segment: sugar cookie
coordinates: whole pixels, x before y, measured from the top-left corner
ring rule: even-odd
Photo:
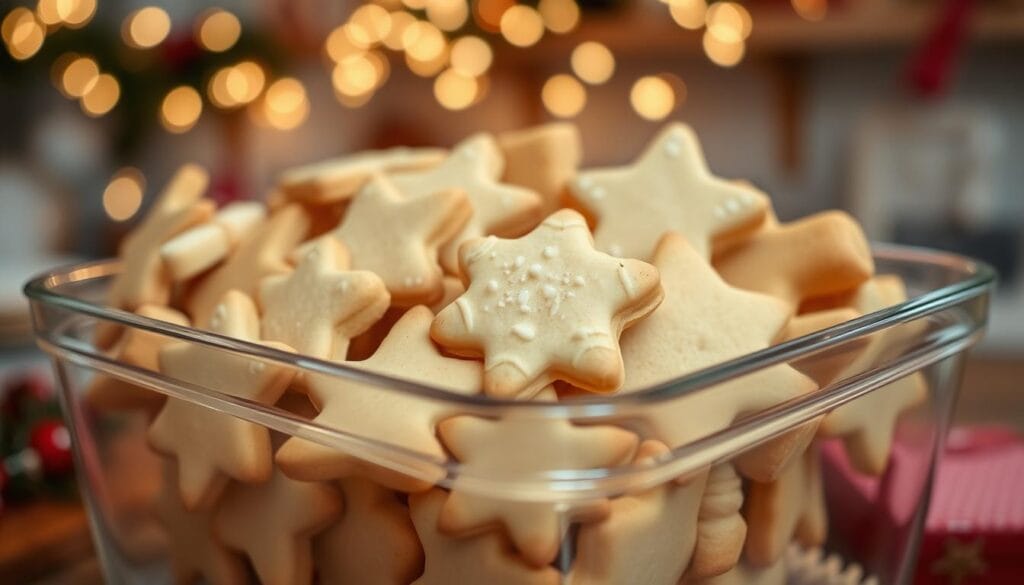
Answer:
[[[261,330],[263,339],[282,342],[295,349],[298,353],[323,359],[344,359],[348,346],[348,340],[363,332],[381,318],[389,304],[389,295],[382,280],[374,273],[364,270],[343,270],[347,265],[345,250],[334,239],[323,239],[306,249],[295,270],[287,274],[269,275],[262,280],[259,287],[259,298],[263,311]]]
[[[447,350],[460,355],[485,357],[484,389],[489,395],[501,397],[530,397],[558,378],[593,392],[611,392],[619,389],[624,376],[618,341],[622,330],[651,312],[662,299],[658,270],[639,260],[613,258],[594,249],[592,237],[583,217],[571,209],[554,213],[528,235],[512,241],[490,237],[465,243],[459,254],[467,291],[438,315],[431,329],[431,336]]]
[[[200,577],[212,585],[244,585],[249,582],[246,567],[242,559],[226,548],[214,534],[211,512],[205,511],[189,511],[183,506],[177,490],[178,481],[174,464],[168,460],[164,465],[164,485],[156,505],[156,512],[168,535],[167,543],[170,562],[175,582],[180,585],[193,583]]]
[[[697,539],[691,562],[686,572],[687,578],[698,579],[723,574],[735,566],[742,553],[745,539],[748,533],[747,526],[740,512],[744,500],[741,481],[730,463],[722,463],[711,468],[702,497],[698,514]]]
[[[309,392],[320,410],[315,422],[358,436],[376,440],[433,457],[440,461],[447,457],[435,434],[435,426],[439,420],[452,415],[450,407],[433,400],[419,399],[400,390],[383,388],[338,377],[308,375]],[[476,394],[481,386],[482,367],[479,362],[446,357],[440,354],[429,338],[428,331],[433,315],[428,308],[418,306],[409,310],[396,324],[375,354],[367,360],[351,364],[365,370],[431,385],[462,394]],[[327,480],[350,476],[358,470],[388,487],[405,491],[421,490],[430,487],[429,483],[375,467],[344,452],[299,438],[292,438],[277,452],[276,461],[292,478],[307,481]]]
[[[816,445],[812,445],[799,457],[794,458],[776,481],[767,483],[750,482],[743,511],[749,527],[745,550],[747,562],[757,567],[770,566],[781,559],[790,543],[795,539],[805,546],[821,546],[826,538],[827,521],[821,472],[820,454]]]
[[[833,349],[816,353],[806,358],[792,363],[793,367],[811,378],[821,387],[828,385],[839,376],[866,347],[868,340],[856,340],[846,342]],[[787,341],[835,326],[860,316],[859,312],[847,307],[841,307],[793,316],[780,334],[780,341]]]
[[[582,141],[577,126],[568,122],[553,122],[525,129],[505,132],[496,137],[505,162],[503,182],[531,189],[543,198],[542,214],[547,215],[560,208],[569,182],[576,174],[582,159]]]
[[[767,198],[757,190],[715,177],[708,170],[698,139],[690,127],[681,123],[672,123],[665,127],[631,166],[583,170],[570,185],[570,193],[574,202],[596,219],[595,240],[599,249],[615,256],[648,259],[660,238],[670,230],[683,234],[702,257],[709,258],[711,239],[725,234],[754,228],[763,220],[768,206]]]
[[[140,388],[124,380],[97,372],[86,391],[86,401],[90,406],[103,410],[135,410],[139,409],[151,412],[158,410],[164,401],[164,396],[157,392]],[[123,364],[155,372],[159,370],[158,353],[171,339],[136,328],[128,328],[111,349],[112,356]],[[185,315],[171,308],[154,305],[143,305],[135,313],[140,316],[165,322],[184,327],[189,327],[189,320]]]
[[[397,147],[392,149],[362,152],[286,170],[282,173],[278,182],[278,189],[283,199],[321,205],[343,201],[355,195],[374,174],[406,171],[423,170],[440,164],[445,158],[446,150],[435,148],[417,148]]]
[[[250,560],[261,585],[309,585],[313,578],[312,538],[332,524],[341,515],[343,503],[340,494],[326,484],[293,481],[276,469],[268,481],[258,484],[232,484],[224,494],[214,518],[215,533],[227,547],[243,552]]]
[[[379,175],[369,181],[352,200],[342,222],[330,233],[349,250],[352,269],[373,271],[380,276],[389,291],[393,305],[405,306],[435,302],[443,293],[442,270],[438,262],[438,248],[459,232],[473,213],[473,207],[463,191],[455,189],[443,190],[409,198],[397,191],[388,179]]]
[[[494,477],[506,475],[511,479],[545,471],[612,467],[630,461],[639,440],[634,433],[609,425],[579,426],[566,421],[511,415],[495,420],[469,416],[458,416],[442,421],[437,428],[443,443],[463,465],[464,471]],[[596,520],[607,514],[608,504],[605,499],[575,503],[545,503],[501,500],[460,490],[458,478],[441,512],[439,528],[446,533],[460,535],[478,533],[498,525],[504,529],[527,562],[541,567],[552,562],[558,553],[560,544],[570,523]],[[557,400],[553,389],[546,389],[538,398],[551,401]]]
[[[177,458],[180,489],[186,508],[193,510],[208,505],[222,492],[228,477],[244,482],[260,482],[269,479],[272,465],[271,448],[268,429],[209,409],[195,403],[169,397],[147,433],[149,441],[156,452]],[[171,377],[212,390],[266,404],[273,404],[283,393],[296,373],[275,364],[259,362],[247,357],[194,344],[182,342],[169,344],[159,352],[160,371]],[[247,341],[259,341],[259,324],[255,304],[243,293],[232,290],[227,293],[214,312],[210,329],[215,333]],[[266,346],[286,351],[291,349],[281,344],[267,341]]]
[[[794,309],[807,299],[839,293],[855,288],[874,273],[874,265],[870,249],[863,231],[853,218],[841,211],[829,211],[812,215],[787,224],[769,225],[749,237],[746,242],[715,258],[714,265],[724,280],[737,287],[771,295],[786,302]]]
[[[276,212],[241,242],[225,262],[197,283],[187,296],[185,304],[186,309],[196,327],[207,328],[214,309],[228,290],[236,289],[256,299],[260,282],[265,276],[288,273],[292,269],[287,260],[288,255],[302,240],[309,228],[309,219],[299,205],[289,205]]]
[[[560,573],[551,567],[532,568],[509,552],[509,545],[501,533],[491,532],[464,538],[447,537],[438,531],[438,521],[446,498],[444,490],[434,489],[429,491],[410,496],[410,510],[415,528],[424,549],[424,572],[412,585],[422,585],[484,584],[491,585],[557,585],[562,582]]]
[[[503,159],[494,138],[487,134],[476,134],[457,144],[449,155],[439,166],[423,171],[389,174],[400,192],[411,198],[425,196],[445,190],[458,189],[466,192],[474,211],[461,230],[440,249],[440,264],[452,274],[458,271],[458,248],[465,241],[486,235],[517,236],[527,231],[540,220],[542,203],[539,195],[527,189],[498,182],[503,170]]]
[[[655,251],[653,262],[660,272],[666,299],[652,315],[624,333],[621,342],[625,367],[624,393],[637,392],[709,366],[768,347],[785,325],[791,312],[781,301],[765,295],[736,289],[722,281],[704,258],[678,234],[670,233],[663,238]],[[814,382],[786,365],[781,364],[693,394],[677,398],[651,412],[647,418],[654,436],[675,448],[725,428],[740,414],[757,412],[816,389]],[[795,447],[809,440],[811,429],[802,429],[764,446],[737,461],[742,473],[768,479],[792,453]]]
[[[332,527],[318,537],[313,548],[321,585],[408,585],[421,573],[423,565],[423,552],[407,509],[398,499],[397,494],[363,478],[353,477],[339,481],[345,500],[346,509],[343,517]]]
[[[751,566],[742,561],[726,573],[705,579],[686,580],[684,585],[830,585],[834,585],[830,583],[806,583],[800,580],[792,581],[787,579],[787,567],[785,562],[781,560],[768,567],[760,568]],[[855,582],[849,582],[842,585],[859,585]]]
[[[162,244],[160,248],[160,255],[172,279],[178,282],[193,278],[223,260],[238,243],[252,232],[266,218],[266,208],[259,202],[233,202],[219,210],[209,222],[191,228]]]

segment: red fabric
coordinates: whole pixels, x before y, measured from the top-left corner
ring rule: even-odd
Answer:
[[[923,97],[935,97],[946,93],[954,69],[956,58],[961,51],[969,22],[975,4],[974,0],[947,0],[938,21],[926,38],[923,44],[910,61],[907,76],[913,91]]]

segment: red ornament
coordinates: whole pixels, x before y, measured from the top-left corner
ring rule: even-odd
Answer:
[[[46,376],[40,372],[35,371],[14,377],[8,381],[0,395],[4,397],[0,407],[0,415],[10,422],[20,419],[26,406],[33,403],[45,402],[51,399],[53,394],[52,388]]]
[[[65,475],[71,472],[73,468],[70,434],[62,421],[55,419],[42,420],[34,426],[30,434],[29,447],[35,451],[39,458],[43,473],[47,476]]]

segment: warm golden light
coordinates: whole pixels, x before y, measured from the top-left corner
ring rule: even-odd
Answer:
[[[265,122],[272,127],[281,130],[288,130],[296,128],[307,119],[309,112],[309,104],[305,88],[296,78],[281,78],[269,86],[262,102],[261,114]]]
[[[96,6],[96,0],[58,0],[57,5],[57,11],[61,18],[64,24],[70,28],[79,28],[89,22],[95,14]]]
[[[745,43],[741,40],[734,42],[723,42],[720,38],[709,31],[704,32],[702,42],[704,51],[708,58],[714,63],[723,67],[731,67],[736,65],[742,60],[745,53]]]
[[[688,88],[686,84],[681,78],[674,74],[670,73],[660,73],[658,77],[668,83],[672,90],[675,96],[675,108],[677,109],[685,104],[688,96]]]
[[[332,31],[328,36],[325,43],[325,50],[330,59],[336,63],[350,55],[362,52],[364,49],[358,46],[351,41],[344,26],[339,26]]]
[[[561,34],[565,34],[575,29],[579,22],[580,16],[580,9],[574,0],[540,0],[538,7],[539,12],[547,29],[554,33]]]
[[[62,89],[64,94],[71,97],[80,97],[84,95],[93,88],[97,81],[99,76],[99,68],[95,61],[89,57],[78,57],[65,67],[62,77]]]
[[[584,81],[594,85],[606,83],[615,72],[615,60],[613,55],[607,47],[598,42],[588,41],[577,46],[571,54],[571,67],[578,77]]]
[[[504,12],[500,21],[500,29],[503,36],[510,44],[520,47],[528,47],[537,43],[543,35],[544,29],[544,22],[539,12],[527,5],[515,5]]]
[[[102,198],[103,209],[110,219],[120,222],[130,219],[138,212],[142,202],[145,185],[144,177],[138,169],[131,167],[126,167],[121,169],[116,173],[105,189]]]
[[[662,78],[655,76],[645,76],[635,82],[630,93],[630,101],[633,108],[641,117],[651,121],[661,120],[668,116],[676,106],[676,99],[671,85]]]
[[[4,19],[2,25],[2,37],[11,56],[17,60],[25,60],[36,54],[42,46],[46,34],[43,26],[36,18],[35,14],[26,8],[22,7],[12,10]]]
[[[462,110],[473,104],[477,96],[478,90],[478,85],[475,78],[463,75],[452,69],[447,69],[436,78],[433,87],[435,98],[445,108],[451,110]]]
[[[193,127],[202,113],[202,101],[198,92],[190,86],[180,86],[171,90],[165,97],[161,106],[161,121],[165,129],[173,133],[184,133]]]
[[[357,46],[370,47],[381,42],[389,33],[391,26],[391,17],[389,12],[381,6],[374,4],[364,4],[354,11],[350,17],[345,29],[351,39]]]
[[[570,118],[579,114],[586,105],[586,90],[582,84],[572,76],[565,74],[557,74],[547,80],[542,89],[542,101],[545,107],[552,115],[563,118]]]
[[[482,75],[488,71],[493,61],[493,53],[491,47],[482,38],[475,36],[464,36],[453,42],[451,46],[450,61],[452,69],[464,76],[476,77]]]
[[[708,8],[705,17],[705,22],[708,32],[724,43],[731,44],[740,42],[748,38],[752,30],[752,20],[748,11],[741,5],[734,2],[716,2]]]
[[[407,27],[411,24],[417,21],[416,17],[405,11],[395,11],[390,13],[391,23],[391,27],[387,35],[382,39],[382,43],[389,49],[398,51],[404,49],[402,37]]]
[[[407,55],[418,61],[425,62],[430,62],[438,58],[448,48],[444,35],[437,27],[430,23],[422,21],[418,21],[409,25],[403,33],[402,42]]]
[[[431,0],[427,3],[426,10],[427,19],[440,29],[446,31],[455,31],[462,27],[467,21],[469,14],[469,5],[467,1],[463,0]]]
[[[501,20],[506,11],[515,5],[515,0],[477,0],[474,5],[474,20],[481,28],[489,32],[499,32]]]
[[[332,72],[332,84],[339,93],[350,97],[361,96],[374,90],[378,82],[378,71],[367,54],[356,54],[348,57],[337,65]]]
[[[80,104],[83,111],[88,115],[94,117],[99,117],[109,112],[117,103],[120,97],[120,85],[116,78],[109,74],[100,74],[92,88],[82,96]]]
[[[819,21],[824,19],[827,14],[828,6],[827,0],[791,0],[791,4],[799,16],[809,21]]]
[[[150,6],[135,11],[126,18],[122,30],[122,35],[126,43],[135,48],[151,48],[162,42],[170,32],[171,24],[170,18],[166,11],[158,7]]]
[[[406,52],[405,59],[406,65],[410,71],[419,76],[424,77],[432,77],[438,74],[448,65],[449,59],[449,51],[447,45],[438,56],[433,59],[423,61],[416,59],[410,54]]]
[[[241,34],[241,23],[235,15],[222,9],[215,8],[207,11],[201,16],[196,27],[195,36],[197,43],[206,50],[213,52],[223,52],[235,45]]]
[[[704,26],[707,7],[706,0],[672,0],[669,7],[671,16],[678,25],[686,29],[695,30]]]
[[[233,97],[233,92],[229,90],[229,79],[234,71],[233,67],[225,67],[216,71],[209,81],[207,87],[207,96],[214,105],[221,108],[231,108],[240,105],[238,101]],[[234,82],[237,88],[239,77],[244,81],[244,77],[236,76]]]
[[[36,14],[39,20],[44,24],[50,26],[54,26],[59,24],[63,21],[63,17],[70,13],[71,4],[71,0],[38,0],[36,7]]]
[[[372,98],[374,94],[371,92],[357,96],[351,96],[336,92],[335,95],[336,99],[344,106],[353,109],[361,107],[369,102]]]
[[[427,4],[427,0],[402,0],[403,4],[410,9],[415,10],[421,10],[426,8]]]

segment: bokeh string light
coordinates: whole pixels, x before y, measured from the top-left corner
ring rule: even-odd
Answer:
[[[583,81],[593,85],[603,84],[611,78],[615,69],[615,60],[611,51],[603,44],[591,40],[580,44],[573,50],[570,60],[573,71]]]
[[[45,36],[45,30],[43,24],[37,20],[35,13],[23,7],[19,7],[8,13],[0,26],[0,33],[10,55],[17,60],[26,60],[35,55],[41,49]]]
[[[493,61],[493,51],[488,43],[479,37],[475,36],[464,36],[453,42],[451,46],[450,57],[451,67],[458,73],[466,76],[475,77],[482,75],[488,71]]]
[[[213,52],[224,52],[236,44],[241,34],[241,23],[234,14],[219,8],[214,8],[203,13],[197,21],[195,36],[197,43],[206,50]]]
[[[550,31],[557,34],[565,34],[571,32],[578,26],[580,18],[580,11],[579,7],[574,0],[540,0],[537,8],[543,20],[545,27]]]
[[[160,110],[160,120],[165,129],[173,133],[184,133],[191,129],[197,122],[202,112],[202,100],[198,91],[184,84],[173,89],[163,99]]]
[[[134,217],[141,207],[145,185],[145,180],[141,172],[133,167],[124,167],[115,173],[102,194],[102,204],[105,212],[110,219],[120,222],[126,221]]]
[[[434,94],[438,102],[448,110],[462,110],[473,104],[477,97],[479,89],[477,81],[474,77],[464,75],[452,69],[445,69],[434,81]]]
[[[500,30],[503,37],[512,45],[523,48],[533,46],[542,38],[545,28],[543,19],[539,12],[531,7],[518,4],[507,9],[500,18]]]
[[[586,105],[587,97],[586,89],[578,80],[568,74],[557,74],[547,80],[542,89],[542,101],[546,109],[553,115],[560,118],[571,118],[577,116]]]
[[[707,7],[706,0],[671,0],[669,7],[670,15],[675,22],[680,26],[689,30],[697,30],[704,26]]]
[[[99,117],[105,115],[115,107],[119,100],[121,91],[119,82],[110,74],[105,73],[99,75],[90,89],[80,98],[80,105],[83,111],[90,117]]]
[[[676,97],[672,87],[666,80],[658,76],[646,76],[637,80],[632,87],[630,93],[630,102],[636,113],[645,119],[652,121],[664,120],[676,108]]]
[[[134,48],[145,49],[154,47],[162,42],[168,36],[171,26],[170,16],[160,7],[150,6],[135,11],[125,18],[122,28],[122,36],[125,43]]]
[[[308,118],[310,106],[305,88],[296,78],[281,78],[270,85],[262,99],[251,106],[250,111],[254,120],[258,123],[279,130],[291,130],[300,126]]]
[[[792,7],[797,14],[803,19],[814,22],[821,21],[826,17],[828,9],[828,4],[827,0],[791,0]]]

